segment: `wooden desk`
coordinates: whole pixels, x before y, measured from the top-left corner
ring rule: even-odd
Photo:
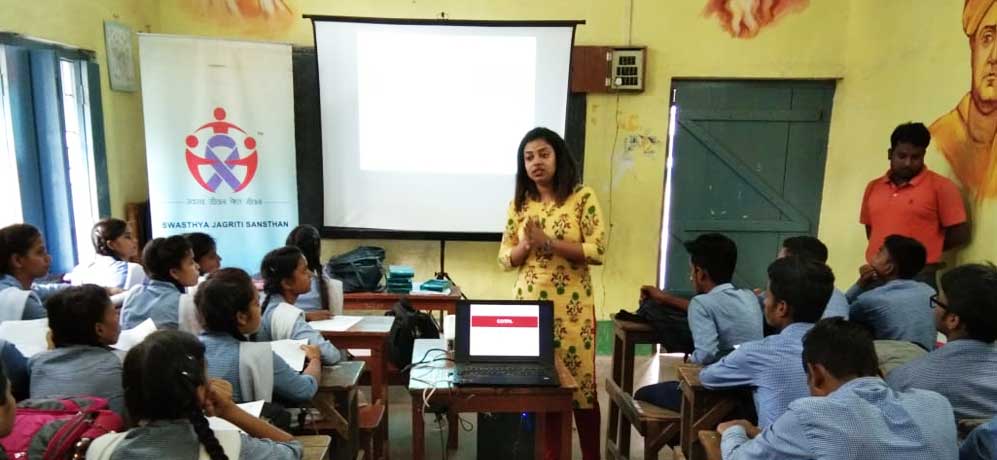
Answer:
[[[321,331],[323,336],[341,350],[350,349],[368,349],[371,353],[368,362],[371,378],[371,387],[372,399],[376,400],[380,399],[386,406],[388,402],[388,386],[386,381],[388,360],[387,351],[387,338],[395,317],[385,316],[364,316],[362,320],[345,331]],[[388,438],[388,414],[386,410],[384,417],[382,428],[375,433],[374,440],[376,447],[387,460],[389,453],[387,448]]]
[[[655,331],[649,324],[619,320],[613,316],[614,340],[612,360],[612,381],[624,392],[633,395],[634,367],[636,348],[637,344],[657,344]],[[630,426],[623,418],[619,407],[610,397],[607,433],[607,441],[615,444],[620,452],[628,454],[630,450]]]
[[[454,286],[448,295],[437,294],[405,295],[415,309],[422,311],[440,311],[440,327],[442,327],[442,318],[444,313],[452,315],[456,314],[456,304],[461,298],[462,293],[458,286]],[[351,310],[375,310],[386,311],[391,309],[394,304],[404,295],[379,292],[357,292],[344,294],[344,311]]]
[[[303,447],[303,460],[329,460],[328,452],[331,439],[329,436],[319,435],[310,435],[308,436],[296,436],[295,439],[301,443]]]
[[[703,430],[715,430],[716,426],[729,414],[734,410],[737,405],[739,398],[743,396],[743,390],[727,390],[719,391],[706,389],[700,381],[699,376],[702,367],[694,364],[682,364],[677,367],[680,387],[683,394],[681,413],[682,420],[680,437],[682,450],[689,460],[706,460],[706,455],[698,438],[698,433]]]
[[[412,399],[412,459],[419,460],[424,459],[424,420],[423,391],[435,389],[428,399],[430,404],[446,407],[451,414],[463,412],[533,412],[537,415],[535,453],[536,458],[542,458],[545,450],[545,428],[547,421],[555,417],[559,418],[561,430],[560,451],[562,460],[571,459],[572,392],[577,388],[576,382],[558,358],[555,362],[561,387],[455,387],[451,385],[453,361],[436,361],[413,369],[410,373],[409,389]],[[416,339],[413,351],[413,359],[417,360],[423,357],[428,350],[435,348],[446,349],[444,339]],[[453,356],[449,353],[431,352],[428,359]],[[451,430],[452,435],[458,430]]]
[[[302,426],[303,432],[322,433],[329,433],[334,435],[331,451],[332,458],[354,458],[358,449],[359,427],[357,385],[365,365],[364,361],[345,361],[332,366],[323,366],[317,394],[312,400],[312,404],[322,415],[321,420],[309,424],[303,419]]]

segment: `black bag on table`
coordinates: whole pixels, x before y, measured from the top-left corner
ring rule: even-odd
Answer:
[[[391,311],[387,312],[385,316],[394,316],[395,318],[388,336],[388,355],[390,360],[398,369],[402,369],[412,363],[412,354],[415,340],[420,338],[431,339],[438,339],[440,335],[440,329],[429,314],[415,309],[405,297],[398,302],[394,304]]]
[[[325,267],[325,271],[328,276],[340,280],[343,284],[343,293],[362,292],[374,292],[382,289],[381,282],[383,275],[383,264],[385,257],[385,249],[378,247],[362,246],[348,252],[330,258]]]
[[[657,341],[670,353],[692,353],[694,346],[691,330],[689,325],[687,313],[661,304],[651,299],[643,299],[636,313],[632,313],[622,310],[615,316],[622,320],[642,322],[648,324],[654,329]]]

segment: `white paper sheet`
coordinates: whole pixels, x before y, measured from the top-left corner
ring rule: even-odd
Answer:
[[[117,343],[111,346],[112,348],[126,352],[145,339],[145,337],[157,330],[153,320],[150,318],[144,321],[134,328],[121,332]]]
[[[345,331],[359,322],[364,318],[360,316],[355,316],[337,315],[330,319],[326,320],[314,321],[308,323],[312,328],[318,331],[327,331],[340,332]]]
[[[273,351],[280,357],[293,369],[297,371],[303,370],[306,357],[306,352],[300,348],[308,343],[306,339],[299,340],[283,340],[270,342]]]
[[[208,417],[209,427],[215,431],[241,431],[239,428],[227,421],[219,417]],[[250,402],[236,405],[246,412],[255,417],[259,418],[264,404],[263,399],[258,401]]]
[[[47,335],[48,333],[48,319],[46,318],[31,320],[17,320],[3,321],[0,325],[0,337],[8,342],[12,343],[24,356],[29,358],[48,349]]]

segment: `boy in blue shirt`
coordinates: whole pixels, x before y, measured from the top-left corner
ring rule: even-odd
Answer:
[[[736,288],[731,284],[737,260],[737,247],[733,241],[722,235],[714,233],[702,235],[684,244],[690,256],[690,279],[697,293],[690,301],[649,286],[642,287],[642,297],[649,297],[661,304],[663,308],[672,308],[686,312],[693,341],[693,349],[690,362],[706,365],[714,362],[734,350],[735,345],[762,338],[762,317],[757,298],[750,290]],[[673,410],[680,409],[681,399],[677,382],[663,382],[641,388],[634,394],[634,398]]]

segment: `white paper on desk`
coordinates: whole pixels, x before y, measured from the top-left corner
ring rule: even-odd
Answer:
[[[449,288],[443,291],[434,291],[417,289],[413,289],[410,293],[410,295],[436,295],[445,296],[450,295],[452,291]]]
[[[337,315],[332,318],[327,320],[312,321],[308,323],[312,328],[318,331],[343,332],[361,321],[364,317],[358,316]]]
[[[48,333],[48,318],[41,318],[33,320],[12,320],[0,322],[0,337],[8,342],[12,343],[24,356],[29,358],[48,349],[47,335]]]
[[[157,330],[153,320],[150,318],[144,321],[134,328],[121,332],[119,336],[118,342],[111,346],[112,348],[126,352],[145,339],[149,335]]]
[[[303,370],[306,356],[305,351],[301,349],[301,345],[308,345],[307,339],[300,339],[298,340],[282,340],[270,342],[273,351],[287,363],[294,370],[298,371]]]
[[[241,431],[239,428],[227,421],[219,417],[208,417],[209,427],[215,431]],[[253,416],[259,418],[263,408],[264,403],[263,399],[258,401],[250,402],[236,405],[241,408],[241,409]]]

